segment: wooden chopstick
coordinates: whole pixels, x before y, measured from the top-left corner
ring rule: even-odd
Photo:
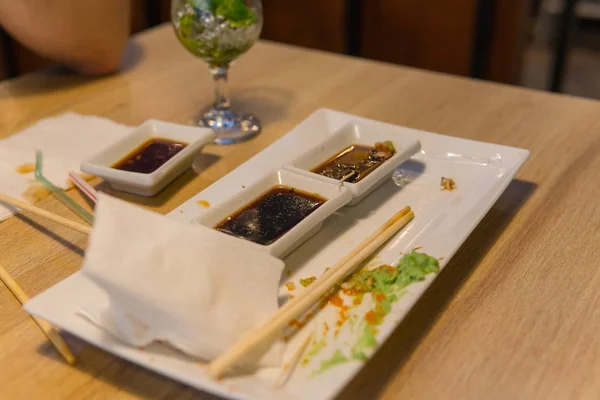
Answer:
[[[410,211],[410,207],[406,207],[391,218],[335,265],[326,272],[303,292],[278,310],[268,321],[251,332],[210,363],[207,368],[208,374],[214,378],[218,378],[241,358],[265,340],[276,337],[287,324],[291,320],[299,315],[318,300],[337,284],[370,255],[404,226],[414,217],[414,213]]]
[[[53,326],[46,321],[42,320],[30,315],[60,355],[71,365],[75,363],[75,358],[71,351],[58,332]],[[22,305],[30,299],[27,295],[4,268],[0,266],[0,278],[19,302]]]
[[[93,231],[91,227],[73,221],[30,204],[26,202],[19,200],[4,194],[0,192],[0,202],[14,206],[24,211],[27,211],[44,218],[79,232],[89,235]]]
[[[315,334],[309,334],[304,340],[299,347],[294,353],[289,361],[285,364],[281,373],[275,381],[272,388],[278,389],[284,386],[287,381],[291,376],[296,367],[314,335]]]

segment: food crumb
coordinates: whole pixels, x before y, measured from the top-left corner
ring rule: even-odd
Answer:
[[[291,271],[288,269],[286,269],[285,272],[288,277],[291,276]]]
[[[180,209],[180,213],[183,213],[183,211],[184,210]]]
[[[27,188],[21,195],[23,198],[32,203],[34,203],[47,197],[51,194],[50,190],[44,187],[37,185],[32,185]]]
[[[445,259],[445,257],[440,257],[439,260],[441,261]]]
[[[303,287],[307,287],[311,284],[317,279],[316,276],[311,276],[311,277],[303,279],[300,279],[300,283]]]
[[[210,203],[208,201],[204,200],[198,200],[200,201],[195,202],[199,205],[205,208],[209,208],[210,207]]]
[[[30,173],[35,171],[35,164],[33,163],[24,163],[22,164],[17,166],[16,168],[16,172],[21,174],[25,174]]]
[[[456,189],[456,185],[454,180],[450,178],[442,177],[441,180],[441,190],[443,190],[452,191]]]
[[[286,282],[285,284],[286,288],[290,291],[293,291],[295,288],[295,283],[293,282]]]
[[[244,189],[247,187],[244,185],[240,186]]]
[[[422,249],[423,246],[420,246],[416,247],[412,250],[417,251],[421,249]]]

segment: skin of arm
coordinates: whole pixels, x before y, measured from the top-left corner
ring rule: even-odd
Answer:
[[[130,21],[131,5],[129,0],[0,0],[0,25],[15,39],[40,55],[51,59],[84,74],[99,75],[111,73],[117,70],[130,32]]]

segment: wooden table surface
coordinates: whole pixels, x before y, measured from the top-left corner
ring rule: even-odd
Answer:
[[[166,213],[280,137],[316,109],[326,107],[396,124],[467,138],[530,149],[532,156],[507,190],[385,345],[341,395],[348,398],[465,399],[600,399],[600,250],[600,213],[597,199],[600,195],[600,106],[598,102],[514,88],[262,42],[234,65],[231,78],[234,104],[262,117],[265,132],[252,141],[232,146],[206,148],[215,161],[198,176],[189,171],[155,199],[120,196]],[[185,52],[166,25],[132,39],[121,74],[95,80],[55,72],[39,73],[0,84],[0,137],[7,136],[40,119],[67,111],[104,116],[126,124],[138,124],[148,118],[186,123],[212,100],[212,85],[205,65]],[[171,399],[204,398],[208,396],[109,355],[66,335],[79,360],[74,368],[64,364],[7,289],[0,286],[0,398],[22,399],[118,399],[141,398]],[[86,241],[82,235],[31,216],[19,216],[0,223],[0,263],[33,296],[79,269]],[[47,197],[39,206],[70,216],[59,204]]]

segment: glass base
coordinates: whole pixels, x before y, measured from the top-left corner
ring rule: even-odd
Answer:
[[[213,129],[216,133],[216,139],[212,142],[219,145],[226,145],[241,142],[249,139],[257,135],[261,130],[261,125],[258,119],[252,115],[243,115],[235,112],[230,109],[221,109],[211,108],[200,117],[199,124]]]

